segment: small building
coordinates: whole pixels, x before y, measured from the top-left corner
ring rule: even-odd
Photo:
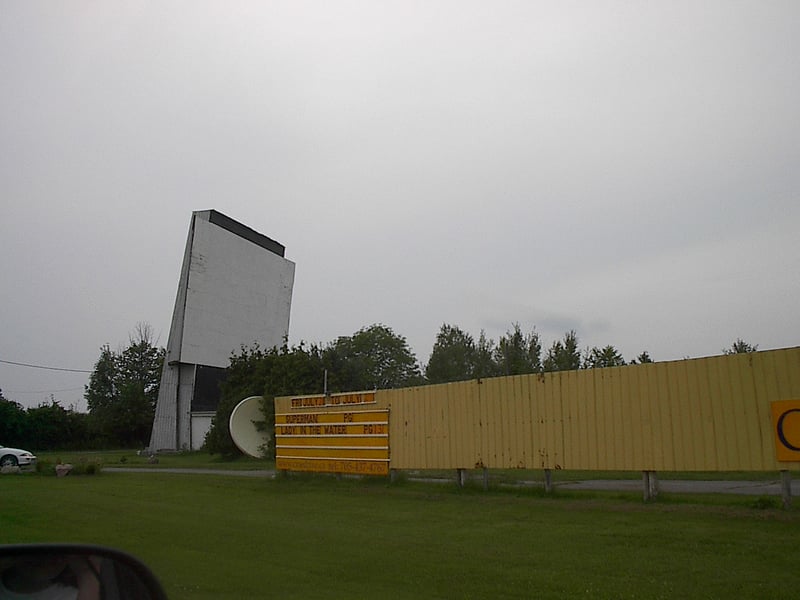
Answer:
[[[223,379],[232,354],[255,344],[266,349],[282,345],[288,333],[295,264],[284,257],[285,246],[215,210],[192,212],[165,357],[150,444],[150,451],[198,449],[202,446],[219,402],[219,384]]]

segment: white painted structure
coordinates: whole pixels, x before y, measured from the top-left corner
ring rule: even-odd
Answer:
[[[214,210],[193,212],[191,220],[169,336],[150,444],[150,450],[200,449],[210,425],[219,397],[209,390],[217,385],[197,385],[202,379],[218,375],[229,363],[231,354],[256,343],[263,348],[280,347],[288,333],[295,264],[284,258],[284,246]]]

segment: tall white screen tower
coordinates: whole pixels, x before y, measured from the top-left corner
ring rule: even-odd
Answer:
[[[229,365],[231,354],[256,343],[262,348],[280,347],[288,333],[295,264],[284,258],[285,246],[214,210],[193,212],[190,224],[164,363],[150,444],[151,451],[187,449],[200,449],[219,401],[218,382],[224,378],[224,369]]]

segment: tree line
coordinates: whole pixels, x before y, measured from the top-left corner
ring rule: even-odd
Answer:
[[[91,447],[91,437],[88,427],[88,415],[76,411],[72,408],[65,409],[52,396],[49,403],[44,403],[37,407],[26,409],[18,403],[5,398],[0,389],[0,445],[38,451],[47,450],[83,449]]]
[[[444,324],[437,335],[425,373],[426,382],[441,383],[485,377],[501,376],[616,366],[628,364],[617,349],[611,345],[580,350],[577,334],[573,329],[565,333],[562,339],[556,340],[545,350],[539,333],[535,329],[525,334],[517,322],[496,343],[481,333],[477,340],[470,334],[455,326]],[[632,360],[630,364],[652,362],[648,352],[644,351]]]
[[[107,344],[103,346],[84,392],[89,413],[81,413],[72,408],[64,408],[52,395],[49,402],[25,410],[19,403],[6,399],[0,391],[0,444],[39,451],[58,450],[144,447],[149,441],[165,350],[156,346],[149,325],[139,323],[130,335],[128,346],[113,352]]]

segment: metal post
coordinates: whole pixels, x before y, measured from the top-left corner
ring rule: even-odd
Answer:
[[[488,491],[489,485],[489,472],[487,467],[483,467],[483,487],[484,491]]]
[[[466,470],[462,468],[458,468],[460,469],[457,469],[457,483],[460,488],[463,488],[465,484],[466,480]]]
[[[552,469],[544,469],[544,488],[546,493],[551,493],[553,489],[552,482]]]

